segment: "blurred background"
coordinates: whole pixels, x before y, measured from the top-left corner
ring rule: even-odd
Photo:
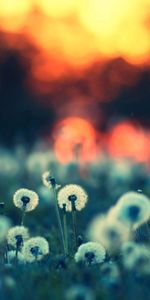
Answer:
[[[9,216],[14,226],[20,224],[21,218],[21,211],[14,206],[12,201],[13,195],[18,188],[29,188],[38,193],[40,204],[31,214],[27,214],[25,226],[29,227],[32,236],[38,235],[47,238],[50,244],[50,266],[52,257],[59,253],[59,239],[56,220],[53,205],[53,195],[42,183],[41,176],[47,169],[56,178],[56,182],[62,186],[69,183],[79,184],[88,192],[89,200],[84,211],[78,215],[77,221],[78,231],[85,242],[85,231],[90,221],[96,214],[107,212],[123,193],[130,191],[137,191],[150,197],[150,0],[0,0],[0,213]],[[32,273],[18,267],[18,275],[14,275],[16,289],[7,276],[9,284],[6,288],[6,298],[2,295],[3,278],[0,282],[0,292],[3,299],[22,299],[32,292],[32,299],[61,299],[70,286],[81,281],[92,288],[98,299],[148,299],[149,291],[149,279],[136,278],[137,274],[132,271],[128,276],[123,272],[123,285],[122,294],[117,293],[117,285],[107,292],[109,286],[106,284],[106,294],[99,286],[101,278],[105,278],[105,272],[101,277],[95,268],[90,275],[80,269],[73,271],[73,266],[68,268],[68,276],[64,276],[62,265],[62,273],[53,272],[53,261],[48,273],[49,264],[41,265],[39,269],[31,267]],[[147,241],[148,236],[147,229],[137,234]],[[94,299],[88,290],[86,291],[88,299]],[[31,280],[24,284],[29,276]],[[18,291],[19,283],[22,288]],[[143,284],[147,285],[144,290]]]
[[[125,159],[149,167],[150,157],[150,4],[149,0],[133,0],[121,2],[117,0],[30,0],[0,0],[0,134],[1,156],[1,171],[4,167],[4,152],[8,154],[19,155],[21,161],[26,153],[37,151],[44,156],[44,151],[49,151],[61,166],[75,161],[81,165],[98,162],[103,162],[107,159]]]

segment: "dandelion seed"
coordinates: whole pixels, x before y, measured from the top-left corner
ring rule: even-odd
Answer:
[[[136,229],[138,227],[142,224],[149,220],[150,216],[150,200],[144,195],[139,193],[133,192],[130,192],[126,193],[119,199],[115,209],[114,210],[114,217],[123,222],[127,225],[132,226]]]
[[[89,239],[96,242],[100,242],[107,250],[109,253],[113,253],[117,251],[121,246],[123,242],[127,241],[130,237],[130,234],[129,229],[120,222],[116,220],[108,218],[107,216],[101,215],[99,216],[98,216],[93,220],[89,226],[88,230],[87,235]]]
[[[8,231],[9,230],[11,226],[11,222],[10,219],[5,216],[1,215],[0,218],[0,242],[3,242],[7,235]]]
[[[103,262],[105,258],[106,253],[105,249],[101,244],[93,242],[87,242],[89,243],[82,244],[78,249],[78,250],[75,255],[75,261],[78,262],[83,262],[90,265],[93,264],[98,264]]]
[[[23,226],[16,226],[11,228],[10,228],[7,235],[7,240],[8,244],[15,248],[16,249],[21,249],[24,243],[29,237],[29,233],[27,228]]]
[[[17,190],[15,194],[14,193],[13,201],[16,207],[17,207],[27,212],[31,211],[35,209],[39,202],[39,198],[37,194],[33,191],[28,189],[23,189],[25,188]]]
[[[61,186],[57,184],[55,178],[52,176],[51,175],[49,171],[45,171],[47,172],[43,173],[42,178],[43,183],[46,187],[51,189],[51,188],[55,189],[59,189]]]
[[[74,205],[76,210],[80,211],[81,210],[84,208],[88,200],[88,198],[87,194],[84,190],[83,188],[78,185],[74,184],[69,184],[62,188],[58,193],[58,204],[63,210],[63,205],[66,205],[66,211],[72,212],[72,206]]]
[[[46,239],[42,237],[34,237],[25,242],[22,251],[23,255],[27,263],[28,262],[32,262],[41,260],[43,257],[49,253],[49,247],[48,243]]]

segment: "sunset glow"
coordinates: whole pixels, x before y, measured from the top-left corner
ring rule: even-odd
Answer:
[[[20,40],[25,36],[40,50],[33,58],[33,75],[39,78],[43,76],[46,80],[52,76],[56,77],[61,76],[70,71],[70,68],[74,70],[80,69],[86,67],[95,61],[104,61],[118,57],[122,57],[132,64],[149,64],[150,42],[149,36],[150,4],[149,0],[130,0],[124,2],[117,0],[81,0],[59,0],[55,1],[47,0],[23,0],[19,1],[15,0],[0,0],[0,30],[7,33],[20,34]],[[14,41],[12,36],[12,43],[13,47],[18,47]],[[52,68],[50,66],[53,61]]]
[[[81,118],[77,117],[70,117],[58,122],[54,131],[54,140],[55,138],[54,148],[57,159],[62,163],[68,163],[74,160],[80,163],[83,163],[94,160],[96,158],[97,150],[97,146],[96,142],[97,138],[97,134],[95,130],[89,122]]]
[[[132,123],[128,122],[123,122],[113,127],[111,131],[110,136],[108,139],[108,148],[109,152],[112,156],[119,157],[125,157],[133,159],[139,162],[150,161],[150,133],[145,131],[138,127],[135,127]]]

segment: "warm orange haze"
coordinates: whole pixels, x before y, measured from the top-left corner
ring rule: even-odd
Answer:
[[[14,49],[18,52],[23,63],[30,61],[30,75],[27,81],[30,86],[37,94],[48,95],[46,99],[42,97],[42,102],[46,105],[51,105],[55,108],[58,122],[54,125],[54,146],[58,159],[65,164],[75,158],[81,161],[89,161],[96,158],[97,151],[101,152],[101,148],[107,149],[108,153],[114,156],[128,156],[140,161],[148,161],[150,157],[149,146],[149,133],[125,120],[121,123],[115,124],[106,135],[95,129],[92,120],[98,117],[90,112],[90,103],[110,101],[124,88],[134,85],[138,82],[142,70],[148,69],[150,65],[150,0],[129,0],[125,1],[115,0],[0,0],[0,34],[1,38],[0,57],[1,62],[5,56],[5,49]],[[27,44],[32,46],[33,50],[28,49]],[[66,92],[61,99],[62,90]],[[85,94],[88,89],[88,96]]]
[[[114,157],[125,157],[141,163],[145,162],[150,163],[150,131],[145,131],[141,128],[127,121],[122,122],[114,126],[110,129],[109,133],[103,134],[99,132],[87,121],[83,119],[75,117],[70,117],[63,120],[57,124],[54,130],[54,147],[56,156],[61,163],[68,163],[72,161],[75,161],[81,164],[95,160],[97,157],[101,160],[103,151],[106,150],[107,154]]]
[[[132,64],[150,64],[150,38],[149,34],[150,22],[150,4],[149,0],[132,0],[128,1],[110,0],[54,0],[0,0],[0,30],[4,32],[16,34],[20,35],[20,44],[16,45],[12,38],[12,44],[9,37],[9,43],[15,47],[22,47],[22,38],[26,36],[32,43],[38,47],[39,51],[33,59],[33,75],[42,80],[50,79],[52,75],[55,77],[62,75],[71,69],[75,71],[76,69],[85,68],[90,64],[98,60],[103,61],[114,58],[119,57],[123,58]],[[50,62],[51,68],[47,68]]]

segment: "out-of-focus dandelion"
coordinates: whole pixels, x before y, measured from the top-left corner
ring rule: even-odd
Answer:
[[[66,247],[64,234],[61,220],[58,206],[57,197],[57,189],[59,188],[59,184],[58,186],[55,179],[53,176],[52,177],[49,171],[47,171],[42,175],[42,179],[43,183],[47,188],[52,189],[54,197],[54,203],[56,214],[56,216],[58,224],[60,234],[60,238],[63,251],[65,256],[67,255],[66,251]]]
[[[122,193],[127,191],[129,187],[129,185],[132,179],[132,166],[131,162],[127,159],[123,158],[117,158],[119,159],[115,159],[110,162],[110,167],[108,173],[108,179],[107,183],[110,190],[113,190],[113,193],[114,197],[118,197],[120,195],[121,191]]]
[[[6,275],[3,277],[3,282],[4,286],[8,292],[8,289],[10,291],[14,290],[15,286],[16,288],[16,281],[15,280],[12,276]]]
[[[82,285],[73,285],[75,286],[71,286],[67,291],[65,297],[66,300],[76,300],[80,299],[85,300],[95,300],[95,297],[93,292],[89,287]]]
[[[66,213],[66,211],[71,212],[72,212],[73,230],[74,233],[75,247],[77,250],[77,232],[76,215],[76,211],[78,211],[82,210],[85,206],[88,200],[88,198],[87,194],[84,190],[83,188],[78,185],[74,184],[70,184],[65,186],[58,192],[58,204],[61,209]]]
[[[121,251],[121,255],[123,258],[126,257],[124,258],[128,257],[128,256],[133,254],[133,256],[135,252],[139,250],[139,245],[133,241],[127,241],[129,242],[124,242],[126,243],[122,244]]]
[[[16,253],[16,262],[18,259],[18,252],[21,251],[22,247],[23,247],[24,243],[29,237],[29,233],[27,228],[23,226],[17,226],[10,228],[7,235],[7,241],[8,245],[11,245],[14,249],[15,247]]]
[[[7,235],[8,231],[10,228],[12,224],[11,225],[11,220],[7,217],[3,215],[0,215],[0,243],[4,241]]]
[[[7,152],[6,149],[0,149],[0,176],[3,178],[8,177],[6,178],[11,178],[15,176],[19,173],[20,168],[17,160],[15,156],[11,152]]]
[[[99,215],[101,216],[98,216],[93,220],[89,226],[87,233],[88,238],[93,241],[99,242],[107,249],[108,253],[114,253],[120,248],[122,244],[130,238],[130,232],[128,228],[123,224],[115,219],[111,219],[106,216]]]
[[[30,174],[32,174],[37,177],[41,176],[41,175],[44,171],[44,170],[48,168],[50,161],[50,152],[48,151],[41,152],[39,151],[33,151],[35,152],[31,152],[27,158],[26,164],[27,170],[28,170]]]
[[[150,274],[150,247],[146,246],[140,244],[140,245],[134,243],[132,244],[127,244],[123,246],[122,251],[122,261],[125,268],[129,270],[136,271],[139,275],[146,274]]]
[[[75,255],[75,260],[77,263],[80,262],[84,262],[84,263],[89,265],[93,264],[97,264],[102,263],[105,259],[106,252],[104,247],[99,243],[92,242],[88,242],[86,243],[81,245],[78,249]]]
[[[127,225],[132,228],[132,227],[136,229],[138,227],[142,224],[148,221],[150,217],[150,202],[149,198],[144,195],[140,193],[133,192],[130,192],[126,193],[119,199],[117,204],[114,210],[113,209],[112,218],[113,216],[116,218]]]
[[[14,195],[13,200],[15,206],[21,209],[22,209],[23,212],[21,225],[23,225],[25,214],[27,212],[29,212],[35,209],[39,202],[39,198],[37,194],[34,191],[27,189],[22,188],[22,189],[17,190]]]
[[[101,280],[102,284],[103,284],[107,287],[113,287],[120,282],[120,272],[118,266],[115,262],[105,262],[101,267]]]
[[[49,253],[49,245],[46,239],[42,237],[34,237],[25,242],[22,251],[23,255],[26,262],[28,262],[32,263],[32,262],[41,260],[43,257]]]

